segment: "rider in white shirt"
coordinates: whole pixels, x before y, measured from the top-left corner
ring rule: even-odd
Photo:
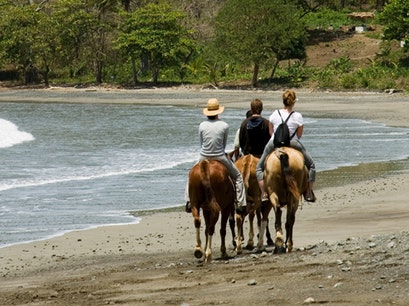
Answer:
[[[272,137],[266,146],[262,155],[257,165],[256,171],[256,175],[262,195],[262,201],[268,200],[264,185],[264,166],[266,158],[274,149],[274,127],[280,125],[283,119],[285,121],[289,115],[290,117],[287,122],[290,134],[292,137],[290,144],[291,147],[297,149],[303,154],[307,168],[309,172],[309,180],[307,190],[304,196],[305,200],[311,202],[315,202],[316,198],[313,192],[313,185],[315,181],[316,171],[314,162],[311,156],[300,141],[303,133],[304,125],[301,113],[293,111],[294,106],[297,101],[296,95],[293,90],[286,90],[283,94],[283,100],[284,108],[279,110],[275,110],[270,117],[270,131]]]

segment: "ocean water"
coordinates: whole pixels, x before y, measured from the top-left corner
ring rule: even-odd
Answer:
[[[1,160],[0,177],[0,247],[13,244],[47,238],[69,231],[107,225],[139,222],[140,218],[129,215],[129,211],[152,210],[184,205],[184,191],[188,171],[197,159],[199,147],[198,126],[204,118],[199,107],[128,105],[107,104],[33,103],[14,103],[0,103],[0,156]],[[409,129],[388,127],[382,124],[353,119],[305,118],[305,128],[303,142],[315,160],[318,171],[335,169],[344,166],[381,161],[399,160],[409,157]],[[230,124],[229,151],[232,147],[234,134],[243,119],[246,109],[226,109],[221,118]]]

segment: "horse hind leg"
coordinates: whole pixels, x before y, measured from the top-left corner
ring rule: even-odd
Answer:
[[[231,213],[224,211],[222,214],[220,232],[221,241],[221,245],[220,249],[222,258],[226,258],[228,257],[226,249],[226,230],[227,222]]]
[[[288,252],[291,252],[293,248],[293,228],[295,221],[295,212],[288,210],[287,213],[287,218],[285,226],[286,228],[286,247]]]
[[[246,249],[252,250],[254,247],[254,223],[255,213],[254,211],[250,211],[248,216],[249,220],[249,230],[248,239],[246,247]],[[260,216],[258,216],[258,221],[260,218]]]
[[[212,239],[213,235],[207,234],[206,237],[205,258],[205,262],[207,263],[211,261],[212,257],[212,246],[211,248],[212,243]]]
[[[205,262],[210,262],[212,258],[212,240],[215,229],[215,225],[217,222],[219,214],[213,214],[209,212],[204,212],[204,216],[206,225],[205,232],[206,237],[205,250]]]
[[[200,232],[200,228],[196,228],[196,241],[197,241],[194,253],[195,258],[199,259],[202,258],[203,254],[203,252],[201,248]]]
[[[267,245],[272,246],[274,245],[274,242],[271,236],[271,234],[269,228],[268,222],[267,220],[266,231]]]
[[[285,253],[286,251],[283,232],[282,230],[281,223],[282,212],[280,207],[276,207],[275,210],[276,222],[275,220],[276,238],[274,252],[274,254],[281,253]]]
[[[195,208],[191,210],[194,215],[194,223],[196,231],[196,245],[194,253],[195,258],[199,259],[202,258],[203,254],[202,248],[201,248],[200,229],[201,225],[200,216],[199,217],[197,211]]]
[[[241,236],[242,238],[243,225],[244,219],[242,218],[244,217],[239,214],[236,215],[237,232],[237,236],[235,237],[236,247],[236,252],[237,254],[241,254],[242,252],[242,241]]]
[[[232,242],[233,248],[237,248],[237,244],[235,239],[236,235],[235,230],[235,222],[236,224],[234,217],[234,210],[230,215],[228,220],[230,229],[231,230],[232,238]]]

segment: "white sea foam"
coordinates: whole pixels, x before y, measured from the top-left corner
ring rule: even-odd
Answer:
[[[13,123],[9,121],[4,119],[0,119],[0,148],[4,148],[11,147],[18,144],[28,141],[30,141],[34,140],[34,139],[33,135],[27,132],[21,131],[19,131],[18,127]]]

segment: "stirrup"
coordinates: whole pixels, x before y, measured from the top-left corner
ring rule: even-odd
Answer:
[[[244,206],[240,206],[236,208],[236,213],[243,216],[247,213],[247,205],[242,205]]]
[[[186,213],[191,213],[191,206],[190,201],[187,201],[186,204],[185,209]]]
[[[304,195],[304,199],[308,202],[314,202],[316,201],[316,197],[313,191],[312,192],[312,189],[310,194],[306,194]]]

